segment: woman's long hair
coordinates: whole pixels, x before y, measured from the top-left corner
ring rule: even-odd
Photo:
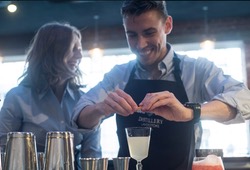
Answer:
[[[76,87],[81,85],[81,78],[82,74],[78,67],[75,73],[71,71],[68,66],[66,61],[68,52],[71,44],[73,40],[73,35],[75,34],[81,39],[81,33],[77,28],[66,23],[52,22],[44,25],[40,28],[34,37],[29,48],[27,55],[26,64],[26,68],[24,73],[20,78],[24,77],[24,82],[28,82],[29,85],[34,89],[39,91],[46,87],[44,86],[55,86],[62,78],[69,77],[71,85],[73,85]]]

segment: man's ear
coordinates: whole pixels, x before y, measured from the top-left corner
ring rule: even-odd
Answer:
[[[171,33],[173,25],[172,21],[172,17],[170,16],[168,16],[165,23],[165,32],[167,35]]]

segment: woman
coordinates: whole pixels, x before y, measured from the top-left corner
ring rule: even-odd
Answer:
[[[71,131],[74,135],[74,143],[76,155],[76,159],[79,166],[79,156],[84,157],[101,157],[100,136],[100,129],[93,131],[82,131],[75,129],[71,123],[71,119],[74,106],[83,93],[80,89],[81,85],[80,81],[81,75],[79,68],[79,64],[82,58],[82,52],[81,35],[78,29],[68,24],[64,23],[52,22],[44,25],[39,29],[32,42],[27,55],[26,66],[27,66],[23,75],[21,76],[22,80],[18,86],[10,90],[7,94],[0,112],[0,145],[6,145],[6,135],[8,132],[19,131],[25,131],[32,132],[36,135],[37,151],[40,152],[44,152],[46,136],[46,133],[50,131]],[[79,151],[81,151],[81,155],[78,155]]]

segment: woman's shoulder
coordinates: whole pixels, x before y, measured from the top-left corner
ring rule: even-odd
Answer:
[[[12,88],[6,93],[6,97],[19,97],[17,96],[21,97],[25,96],[31,92],[31,88],[24,86],[19,84],[18,86]]]

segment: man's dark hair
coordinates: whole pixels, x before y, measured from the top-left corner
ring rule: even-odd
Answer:
[[[166,2],[164,1],[149,1],[143,0],[145,1],[139,0],[125,0],[123,3],[121,10],[122,17],[124,18],[128,15],[133,15],[137,16],[141,15],[141,14],[151,10],[155,10],[158,11],[162,18],[165,19],[168,17],[168,14],[166,6]]]

